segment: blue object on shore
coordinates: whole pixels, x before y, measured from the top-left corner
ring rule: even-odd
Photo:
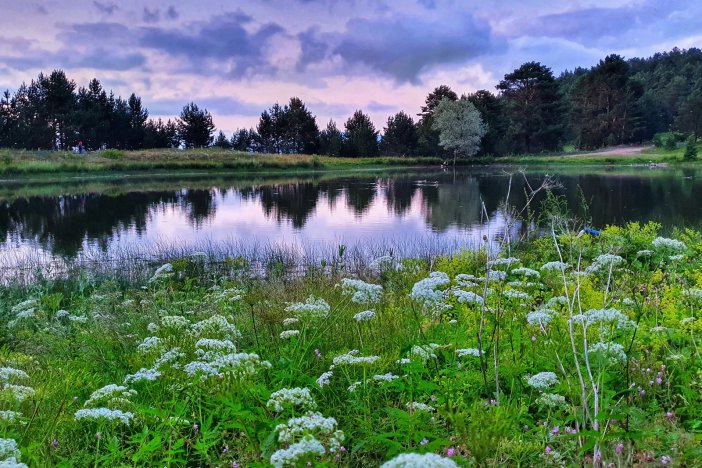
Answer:
[[[600,235],[600,231],[592,228],[585,227],[583,230],[586,233],[594,236],[598,236]]]

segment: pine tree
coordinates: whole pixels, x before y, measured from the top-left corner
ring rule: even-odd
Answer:
[[[209,146],[213,140],[214,125],[212,117],[206,109],[200,109],[196,104],[192,102],[184,107],[177,121],[178,136],[186,148],[200,148]]]

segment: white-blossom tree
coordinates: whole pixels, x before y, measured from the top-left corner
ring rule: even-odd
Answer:
[[[439,132],[439,145],[448,150],[454,151],[454,165],[458,156],[470,157],[476,154],[480,148],[481,141],[486,132],[487,128],[482,119],[480,113],[470,101],[464,100],[453,101],[444,98],[435,109],[433,129]]]

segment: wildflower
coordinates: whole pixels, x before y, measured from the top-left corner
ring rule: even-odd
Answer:
[[[536,336],[532,335],[531,338],[532,343],[535,343],[537,340]]]
[[[549,324],[553,319],[557,312],[549,309],[538,309],[538,310],[528,313],[526,319],[528,324],[534,326],[545,326]]]
[[[665,466],[669,465],[672,461],[672,458],[666,455],[663,455],[660,460],[661,464],[661,465]]]
[[[543,265],[539,268],[543,271],[563,271],[566,269],[570,268],[570,265],[566,263],[558,261],[551,261],[553,262],[548,262]]]
[[[385,374],[375,375],[373,377],[374,380],[380,382],[390,382],[400,377],[396,375],[395,375],[391,372],[389,372]]]
[[[571,320],[575,323],[579,323],[586,325],[601,323],[608,323],[615,324],[618,329],[628,330],[635,327],[635,323],[619,310],[611,308],[609,309],[591,309],[582,314],[574,315]]]
[[[89,420],[100,420],[102,419],[110,421],[118,421],[126,425],[129,425],[134,416],[132,412],[123,412],[119,410],[114,410],[107,408],[93,408],[89,409],[82,409],[77,411],[74,416],[76,420],[80,420],[84,419]]]
[[[291,317],[289,318],[285,318],[283,321],[283,326],[287,327],[298,323],[299,321],[299,319],[295,317]]]
[[[8,382],[12,379],[28,379],[29,375],[25,372],[21,370],[10,367],[0,367],[0,382]]]
[[[15,422],[22,417],[22,413],[14,411],[4,410],[6,411],[0,411],[0,420],[5,421],[9,423],[13,423]]]
[[[401,365],[408,364],[412,361],[408,358],[402,358],[398,360],[397,359],[396,363]]]
[[[322,358],[322,355],[320,351],[318,350],[320,349],[315,349],[314,351],[315,355],[318,360]]]
[[[322,387],[330,384],[330,379],[333,375],[333,371],[329,371],[324,373],[316,380],[316,382],[319,387]]]
[[[161,340],[159,337],[151,336],[144,339],[141,344],[137,345],[137,350],[143,354],[148,353],[159,348]]]
[[[546,446],[545,449],[545,451],[547,454],[552,452],[552,448],[550,446]]]
[[[280,333],[280,339],[287,339],[300,335],[300,331],[298,330],[284,330],[284,331]]]
[[[565,428],[565,432],[569,434],[576,434],[578,433],[577,429],[573,428],[569,427],[571,426],[566,426]]]
[[[561,305],[568,306],[568,299],[564,296],[553,296],[545,305],[546,309],[550,309],[556,306],[557,305]]]
[[[474,303],[479,305],[483,305],[484,301],[483,297],[475,293],[470,291],[466,291],[459,289],[453,289],[452,293],[459,303],[469,304]]]
[[[313,296],[309,296],[305,302],[300,302],[291,304],[284,309],[287,312],[298,318],[310,318],[310,319],[326,317],[330,311],[330,306],[323,298],[316,298]]]
[[[558,380],[556,374],[552,372],[542,372],[532,376],[527,379],[527,384],[532,387],[541,390],[546,389],[558,383]]]
[[[285,406],[289,406],[295,408],[300,408],[306,410],[314,410],[317,406],[308,388],[298,388],[284,388],[273,393],[271,395],[266,405],[270,409],[277,412],[282,412]]]
[[[17,402],[21,402],[35,395],[35,390],[32,388],[27,386],[10,384],[4,384],[0,392],[1,393],[7,393],[11,395]]]
[[[130,374],[125,377],[124,382],[126,384],[134,383],[142,381],[153,381],[157,379],[162,374],[158,370],[153,368],[149,369],[142,368],[134,374]]]
[[[356,382],[355,382],[347,388],[347,391],[351,393],[354,393],[358,387],[362,385],[362,382],[358,381]]]
[[[166,328],[169,328],[177,330],[183,330],[189,328],[192,323],[185,317],[177,315],[167,315],[161,317],[161,325]]]
[[[205,350],[213,351],[222,353],[227,352],[235,352],[236,348],[235,344],[229,340],[225,340],[205,338],[201,338],[196,342],[195,346],[199,352],[198,354],[204,354]]]
[[[233,341],[242,337],[241,332],[223,316],[215,314],[205,319],[195,323],[190,326],[190,334],[194,337],[202,337],[206,336],[211,338],[215,336],[221,338],[228,339]]]
[[[114,384],[109,384],[93,392],[88,400],[84,403],[84,407],[88,407],[98,402],[110,401],[117,399],[128,399],[137,394],[137,392],[126,387]]]
[[[618,455],[616,456],[621,456],[623,452],[624,446],[622,443],[617,443],[615,446],[615,453]]]
[[[269,361],[261,360],[257,354],[237,353],[235,354],[217,355],[213,356],[211,360],[205,361],[194,361],[185,365],[183,369],[188,375],[192,376],[199,375],[202,381],[210,377],[221,377],[225,375],[230,375],[236,378],[243,378],[255,375],[259,369],[272,367]]]
[[[506,280],[506,272],[499,270],[492,270],[488,272],[487,276],[488,282],[502,282]]]
[[[480,357],[480,353],[481,354],[479,350],[474,348],[466,348],[464,349],[457,349],[455,354],[459,357],[470,356]]]
[[[365,282],[361,280],[345,278],[342,281],[342,293],[346,295],[352,294],[351,301],[357,304],[364,305],[375,304],[379,303],[382,297],[383,290],[382,286]]]
[[[411,402],[406,404],[406,407],[411,411],[415,411],[434,412],[435,408],[429,405],[424,404],[419,402]]]
[[[496,258],[490,261],[488,261],[487,266],[490,267],[501,266],[505,266],[509,267],[511,264],[516,263],[520,263],[521,261],[520,259],[513,257],[509,257],[507,258]]]
[[[511,273],[517,275],[533,278],[537,279],[541,277],[541,274],[536,270],[529,268],[524,267],[520,267],[512,270]]]
[[[381,358],[378,356],[357,356],[361,352],[357,350],[353,350],[346,353],[338,356],[333,359],[333,365],[342,365],[346,364],[351,365],[361,365],[372,364]]]
[[[166,263],[160,267],[155,271],[153,275],[148,281],[148,283],[152,283],[165,276],[169,273],[173,272],[173,268],[172,264],[168,263]]]
[[[324,417],[320,412],[309,412],[303,416],[291,418],[284,424],[280,424],[276,426],[275,430],[278,434],[278,440],[282,443],[290,443],[299,435],[311,433],[329,435],[337,435],[337,419]],[[343,438],[342,432],[339,436]]]
[[[298,461],[304,458],[315,455],[319,456],[323,455],[327,452],[322,443],[310,435],[307,435],[300,441],[289,446],[288,448],[279,450],[273,453],[270,459],[270,463],[276,468],[281,468],[285,466],[296,466]]]
[[[429,443],[429,440],[427,438],[423,438],[421,442],[420,440],[420,445],[425,445]]]
[[[657,250],[682,251],[686,249],[686,245],[682,242],[677,240],[666,238],[660,237],[656,237],[652,242],[653,247]]]
[[[550,432],[551,435],[555,435],[559,433],[560,431],[560,426],[557,425],[552,428]]]
[[[449,447],[446,451],[447,457],[453,457],[455,453],[455,448],[453,447]]]
[[[469,288],[478,286],[477,279],[474,275],[466,274],[459,274],[454,277],[454,282],[459,286],[463,288]]]
[[[616,343],[611,343],[599,342],[590,346],[588,350],[588,354],[598,354],[605,357],[610,364],[616,364],[620,362],[625,362],[627,358],[623,345]]]
[[[503,291],[503,295],[507,298],[510,299],[523,300],[527,300],[531,298],[531,296],[527,293],[520,291],[512,289],[508,289],[508,290]]]
[[[550,408],[563,408],[566,402],[565,397],[561,395],[549,393],[544,393],[536,400],[539,405]]]
[[[367,311],[360,312],[354,315],[354,318],[357,322],[370,321],[376,318],[376,315],[374,311],[370,310],[365,310]]]
[[[8,459],[12,459],[19,460],[21,457],[21,453],[18,448],[15,440],[13,439],[0,438],[0,460],[8,461]]]
[[[454,461],[449,458],[445,458],[433,453],[420,454],[412,453],[406,453],[397,456],[381,465],[381,468],[457,468],[458,466]]]
[[[668,412],[667,411],[666,416],[669,419],[673,419],[674,417],[674,413],[670,412]]]
[[[418,356],[422,361],[426,361],[430,359],[436,359],[437,357],[433,351],[433,347],[430,345],[415,345],[411,348],[410,353],[411,355]]]
[[[430,306],[439,302],[445,299],[446,291],[439,289],[451,283],[450,282],[448,275],[442,272],[432,272],[429,277],[421,280],[414,284],[409,297]]]
[[[593,259],[593,263],[588,267],[585,270],[586,273],[596,273],[602,271],[606,272],[618,266],[624,262],[624,260],[621,256],[612,254],[603,254]]]

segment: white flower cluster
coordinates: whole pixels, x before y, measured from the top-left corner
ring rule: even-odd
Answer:
[[[284,310],[298,318],[322,318],[327,316],[330,311],[330,306],[323,298],[316,298],[313,296],[309,296],[305,302],[294,303],[287,306]]]
[[[21,453],[14,439],[0,438],[0,467],[15,468],[27,468],[27,464],[20,463]]]
[[[373,380],[380,382],[391,382],[400,377],[397,375],[395,375],[391,372],[387,372],[389,373],[376,375],[373,376]]]
[[[399,269],[401,265],[395,258],[389,255],[385,255],[377,258],[370,262],[368,266],[371,270],[375,271],[380,272],[386,271],[394,269]]]
[[[518,267],[520,268],[512,269],[511,273],[516,275],[523,276],[531,278],[538,279],[541,277],[541,274],[536,270],[530,268],[524,267]]]
[[[29,379],[29,375],[25,372],[23,370],[17,369],[10,367],[0,367],[0,382],[6,383],[14,379]]]
[[[480,353],[481,354],[479,350],[475,348],[467,348],[463,349],[458,349],[455,351],[457,356],[460,358],[460,357],[471,356],[480,357]]]
[[[17,402],[21,402],[35,395],[35,390],[31,387],[20,385],[5,383],[1,389],[0,394],[8,394],[14,398]]]
[[[124,412],[120,410],[114,410],[107,408],[91,408],[89,409],[79,409],[74,415],[76,420],[96,420],[118,421],[128,426],[135,415],[130,412]]]
[[[169,263],[166,263],[155,270],[153,275],[148,281],[148,283],[152,283],[162,278],[169,276],[169,274],[173,272],[173,265]]]
[[[354,393],[359,386],[363,385],[363,382],[359,381],[357,381],[355,382],[347,388],[347,391],[350,393]]]
[[[259,355],[252,353],[234,353],[230,354],[211,354],[202,358],[205,360],[194,361],[185,365],[183,369],[189,376],[194,376],[199,375],[201,380],[205,380],[211,377],[218,377],[231,376],[235,378],[243,378],[253,376],[261,369],[271,367],[270,362],[260,359]]]
[[[14,327],[20,321],[24,319],[31,319],[36,317],[36,309],[39,305],[38,301],[34,299],[30,299],[22,302],[12,307],[11,312],[15,314],[15,318],[7,324],[10,327]]]
[[[176,330],[186,330],[191,326],[191,322],[186,317],[178,315],[167,315],[161,317],[161,324],[164,328],[168,328]]]
[[[381,465],[381,468],[458,468],[458,465],[451,459],[432,453],[419,454],[415,453],[406,453],[397,456]]]
[[[624,263],[624,259],[621,256],[612,254],[602,254],[595,258],[590,266],[585,268],[585,272],[589,274],[592,273],[597,273],[602,271],[607,272],[614,269],[623,263]]]
[[[320,376],[316,381],[316,382],[319,387],[323,387],[330,384],[330,380],[333,375],[333,371],[331,370],[320,375]]]
[[[358,322],[370,321],[376,318],[376,314],[374,311],[370,310],[366,310],[355,314],[353,318]]]
[[[234,341],[241,338],[241,332],[223,316],[215,314],[204,320],[192,324],[190,328],[190,334],[194,337],[220,337]]]
[[[506,266],[507,268],[514,263],[520,263],[521,261],[520,259],[513,257],[509,257],[507,258],[497,258],[487,262],[487,266],[490,268],[495,267]]]
[[[684,295],[689,298],[695,300],[702,300],[702,289],[696,288],[692,288],[689,290],[684,292]]]
[[[13,423],[20,419],[22,417],[22,413],[14,411],[8,410],[2,410],[4,411],[0,411],[0,420],[11,423]]]
[[[484,301],[483,297],[475,293],[470,291],[466,291],[459,289],[453,289],[452,292],[455,297],[459,303],[470,304],[475,303],[473,304],[483,305]]]
[[[361,280],[345,278],[342,281],[342,293],[346,295],[351,295],[351,301],[360,305],[370,305],[379,303],[382,298],[383,290],[382,286],[365,282]]]
[[[126,384],[130,384],[139,382],[144,381],[154,381],[161,376],[161,372],[154,368],[142,368],[134,374],[130,374],[125,377],[124,382]]]
[[[331,417],[327,418],[318,412],[310,412],[300,417],[289,418],[286,424],[280,424],[276,426],[275,430],[278,434],[278,440],[282,443],[290,443],[300,436],[306,434],[315,433],[315,435],[334,435],[337,431],[337,423],[336,419]]]
[[[99,402],[102,403],[106,401],[109,403],[115,400],[119,401],[126,400],[137,394],[137,392],[128,388],[129,387],[113,384],[109,384],[93,392],[89,398],[84,404],[84,407],[92,406]]]
[[[282,412],[288,406],[305,410],[312,410],[316,409],[317,405],[308,388],[284,388],[272,393],[267,403],[267,408],[277,412]]]
[[[196,350],[196,354],[200,355],[204,355],[208,351],[214,351],[219,353],[234,352],[236,351],[236,345],[230,340],[224,340],[209,338],[201,338],[196,342],[195,346]]]
[[[359,350],[351,350],[351,351],[333,358],[333,365],[369,365],[374,363],[381,358],[378,356],[359,356],[360,352]]]
[[[141,344],[137,345],[137,349],[140,353],[145,354],[160,349],[161,339],[156,336],[151,336],[144,339]]]
[[[279,450],[273,453],[270,459],[271,465],[275,468],[281,468],[287,466],[297,466],[300,460],[316,455],[321,456],[327,452],[321,442],[311,436],[306,436],[300,441],[291,445],[286,449]]]
[[[611,364],[616,364],[626,362],[627,357],[622,344],[611,342],[598,342],[591,345],[588,350],[588,354],[598,354],[606,358],[607,361]]]
[[[417,411],[434,412],[435,408],[429,405],[423,403],[417,402],[410,402],[406,404],[406,406],[410,411]]]
[[[558,380],[556,374],[552,372],[541,372],[532,376],[527,379],[527,384],[532,387],[538,390],[544,390],[558,383]]]
[[[299,319],[295,317],[291,317],[289,318],[285,318],[283,321],[283,326],[287,327],[299,323]]]
[[[553,319],[556,315],[556,312],[550,309],[538,309],[527,314],[526,319],[528,324],[532,326],[539,326],[539,327],[548,325]]]
[[[507,275],[505,271],[497,270],[490,270],[487,275],[488,282],[502,282],[506,280]]]
[[[465,288],[469,288],[478,286],[478,279],[475,275],[462,273],[454,276],[454,282],[460,287]]]
[[[549,309],[553,308],[558,305],[562,305],[567,307],[569,304],[568,298],[564,296],[555,296],[550,299],[549,299],[545,305],[545,308]]]
[[[429,277],[416,282],[413,286],[410,294],[410,298],[422,303],[426,308],[431,309],[443,301],[446,297],[446,290],[440,289],[450,284],[450,280],[447,274],[443,272],[432,272]]]
[[[291,330],[285,330],[280,333],[279,338],[282,339],[289,339],[295,336],[301,335],[300,334],[300,330],[293,329]]]
[[[683,242],[673,239],[661,237],[657,237],[652,241],[652,245],[656,250],[677,251],[682,251],[686,250],[686,246]]]
[[[612,308],[607,309],[591,309],[582,314],[574,315],[571,320],[575,323],[580,323],[584,325],[588,325],[600,323],[613,324],[619,329],[627,330],[635,327],[635,323],[619,310]]]
[[[564,408],[566,401],[564,396],[558,394],[548,393],[544,393],[536,400],[539,405],[549,408]]]
[[[434,346],[430,345],[414,345],[410,351],[410,355],[419,357],[422,361],[426,361],[430,359],[436,359],[437,355],[434,353],[434,349],[438,346]]]
[[[570,265],[566,263],[559,261],[551,261],[553,262],[548,262],[543,265],[539,268],[543,271],[557,271],[561,272],[570,267]]]
[[[509,299],[522,300],[522,301],[527,300],[531,298],[531,296],[527,293],[513,289],[508,289],[504,291],[503,290],[503,295],[507,298]]]

